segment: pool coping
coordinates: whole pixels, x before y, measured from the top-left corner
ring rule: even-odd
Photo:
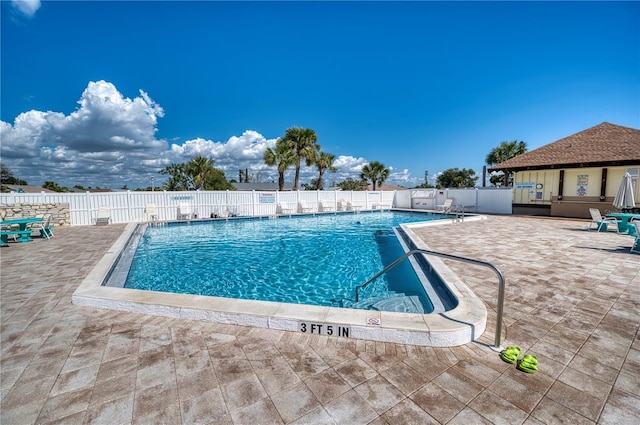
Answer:
[[[417,314],[329,307],[184,294],[178,294],[101,286],[139,223],[129,223],[118,239],[98,262],[72,295],[72,303],[78,305],[137,313],[229,324],[267,328],[286,331],[301,332],[301,323],[316,325],[313,330],[326,333],[329,326],[333,329],[348,329],[348,338],[434,347],[446,347],[463,345],[479,338],[486,329],[487,311],[484,304],[459,277],[437,257],[427,255],[428,260],[458,300],[458,306],[444,313]],[[438,226],[454,224],[455,220],[439,220],[428,222],[401,224],[402,228],[418,248],[429,250],[428,245],[417,236],[412,229],[425,226]],[[483,220],[486,216],[475,215],[464,218],[466,221]],[[307,332],[312,330],[308,325]]]

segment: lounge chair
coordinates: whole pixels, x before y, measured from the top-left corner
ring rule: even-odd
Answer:
[[[305,200],[302,199],[298,201],[298,212],[301,213],[311,212],[312,210],[312,208],[307,205]]]
[[[329,212],[333,210],[333,207],[326,205],[324,201],[320,200],[318,203],[318,211],[321,212]]]
[[[239,210],[240,210],[239,206],[237,205],[232,205],[227,207],[227,211],[228,217],[238,217],[240,214]]]
[[[633,253],[640,253],[640,220],[635,220],[630,223],[635,227],[635,229],[636,233],[634,243],[632,244],[630,252]]]
[[[188,220],[193,218],[193,215],[191,205],[188,203],[179,203],[177,210],[177,219],[180,220]]]
[[[372,205],[372,209],[374,210],[379,209],[381,210],[390,209],[390,205],[381,203],[375,202]]]
[[[154,203],[149,203],[147,204],[146,204],[144,212],[145,212],[145,221],[151,222],[155,222],[158,221],[158,209],[156,204]]]
[[[95,220],[95,225],[106,225],[110,224],[111,220],[111,208],[108,206],[101,206],[98,210],[98,214]]]
[[[357,212],[361,210],[362,208],[362,206],[357,204],[352,204],[351,202],[347,202],[346,206],[346,210],[349,211],[355,211]]]
[[[347,208],[347,201],[343,199],[339,199],[337,203],[337,211],[345,211]]]
[[[276,205],[276,214],[289,214],[294,210],[291,208],[289,208],[287,203],[281,202]]]
[[[589,209],[592,220],[589,225],[588,229],[591,229],[592,224],[596,224],[597,231],[601,231],[603,227],[608,230],[607,224],[613,224],[615,227],[615,231],[619,234],[619,229],[618,224],[619,220],[615,218],[611,217],[606,217],[608,216],[603,217],[600,212],[598,208],[591,208]]]
[[[43,221],[30,223],[28,226],[30,229],[39,231],[41,237],[49,239],[54,236],[51,229],[54,227],[51,223],[52,218],[53,214],[47,214],[43,217]]]
[[[450,212],[452,207],[453,201],[453,199],[449,198],[447,198],[442,205],[436,205],[436,210],[439,211],[446,213]]]

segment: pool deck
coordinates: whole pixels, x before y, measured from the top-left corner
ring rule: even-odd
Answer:
[[[454,348],[436,348],[376,342],[106,310],[71,304],[71,296],[121,234],[126,225],[56,228],[54,238],[15,244],[0,249],[0,424],[144,424],[289,424],[430,424],[530,424],[567,423],[638,424],[640,417],[640,255],[629,253],[633,236],[585,231],[589,221],[523,217],[489,216],[486,220],[414,229],[430,249],[495,263],[503,272],[507,282],[502,346],[517,345],[540,359],[540,371],[530,375],[503,361],[489,347],[494,337],[497,287],[494,273],[474,266],[443,260],[487,305],[489,316],[487,329],[479,341]]]

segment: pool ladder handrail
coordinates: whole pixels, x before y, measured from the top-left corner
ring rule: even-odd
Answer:
[[[455,216],[454,222],[464,222],[464,218],[465,214],[464,207],[463,205],[459,205],[455,205],[454,204],[450,210]]]
[[[356,291],[355,301],[359,302],[359,290],[363,289],[382,275],[392,269],[405,259],[416,254],[421,254],[432,255],[449,259],[487,267],[491,269],[497,274],[499,282],[498,295],[498,299],[496,311],[497,315],[494,344],[491,348],[497,351],[502,350],[501,345],[501,336],[505,286],[505,280],[502,272],[493,264],[485,261],[439,252],[421,249],[414,249],[409,251],[394,261],[364,283],[356,287]]]

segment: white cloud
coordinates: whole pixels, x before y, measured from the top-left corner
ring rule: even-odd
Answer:
[[[138,176],[157,173],[158,167],[140,161],[141,158],[158,158],[166,153],[167,141],[155,139],[157,120],[164,115],[163,110],[143,91],[134,99],[125,98],[112,84],[105,81],[89,82],[78,103],[79,107],[68,115],[58,112],[27,111],[17,116],[12,125],[1,121],[0,134],[2,141],[2,159],[16,177],[39,184],[48,180],[55,181],[63,185],[106,186],[115,185],[122,187],[131,176],[134,181]]]
[[[239,136],[234,136],[225,141],[217,141],[201,138],[188,140],[182,144],[169,143],[165,140],[156,138],[158,119],[164,116],[163,108],[152,100],[146,92],[140,90],[138,96],[131,99],[122,95],[113,84],[105,81],[89,82],[78,101],[79,108],[67,115],[59,112],[31,110],[18,115],[12,124],[0,121],[1,155],[3,161],[16,177],[37,185],[49,180],[68,187],[78,184],[87,187],[104,187],[119,188],[125,185],[131,188],[148,186],[153,175],[158,186],[167,177],[158,175],[159,170],[173,163],[183,163],[197,155],[214,158],[214,166],[223,170],[228,179],[238,179],[239,170],[248,170],[254,181],[267,182],[278,180],[277,168],[265,166],[263,156],[266,149],[275,146],[277,138],[267,138],[254,130],[246,130]],[[324,174],[328,185],[350,178],[358,179],[363,165],[369,162],[365,158],[341,155],[334,162],[337,172]],[[300,182],[305,183],[319,175],[315,167],[306,167],[303,162]],[[407,169],[399,173],[392,172],[388,184],[411,181]],[[294,168],[290,167],[285,176],[286,181],[293,181]]]
[[[34,16],[36,12],[41,6],[41,2],[38,0],[12,0],[11,2],[14,8],[15,8],[23,14],[30,18]]]

